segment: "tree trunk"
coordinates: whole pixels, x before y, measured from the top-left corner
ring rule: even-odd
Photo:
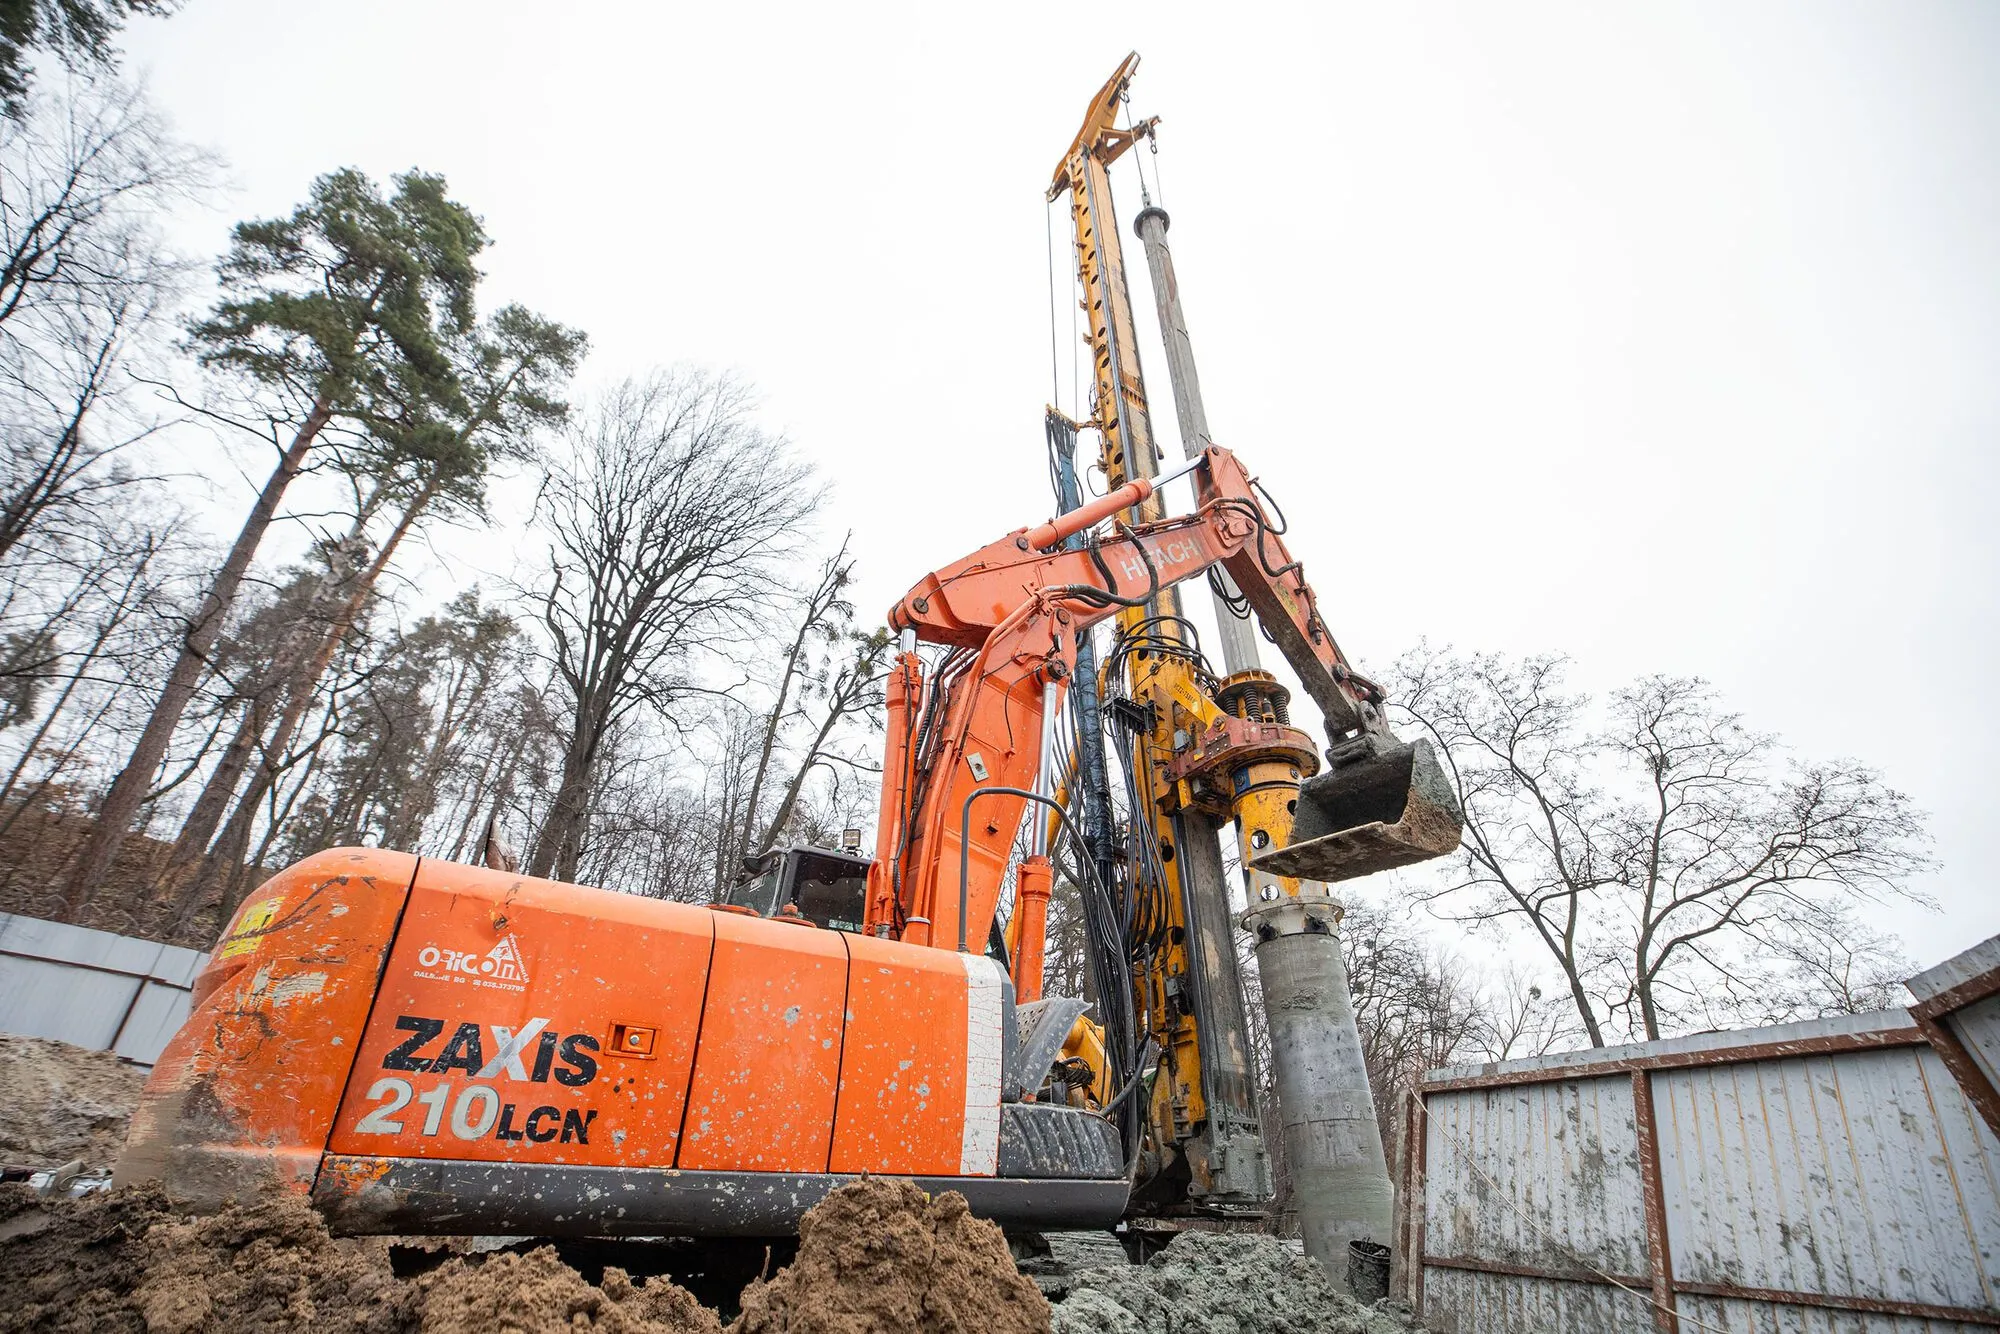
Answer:
[[[230,803],[256,749],[269,715],[262,698],[249,701],[235,733],[186,818],[161,878],[161,891],[172,892],[201,860],[229,808]]]
[[[1635,988],[1640,1007],[1645,1040],[1656,1041],[1662,1036],[1658,1010],[1654,997],[1653,974],[1645,970],[1643,957]]]
[[[562,777],[526,874],[536,877],[571,881],[581,860],[583,836],[587,824],[592,773],[598,742],[598,731],[593,718],[580,718],[564,757]]]
[[[74,922],[88,899],[101,887],[144,803],[150,785],[186,709],[200,683],[208,661],[253,558],[291,482],[300,474],[316,437],[331,418],[330,402],[322,395],[302,423],[260,493],[223,564],[209,588],[181,646],[176,662],[128,761],[104,794],[92,829],[63,894],[63,920]]]
[[[221,870],[224,887],[224,920],[232,912],[244,878],[240,860],[247,854],[258,809],[278,777],[279,767],[312,702],[317,684],[322,679],[384,570],[435,494],[435,487],[427,487],[410,505],[371,563],[362,573],[329,624],[313,654],[304,660],[288,681],[279,682],[275,688],[283,692],[284,702],[278,721],[263,749],[264,761],[258,765],[216,844],[212,847],[190,892],[199,896]]]
[[[337,591],[347,569],[345,554],[365,537],[365,529],[376,508],[372,501],[361,506],[345,538],[330,548],[328,571],[304,603],[305,617],[278,640],[266,678],[253,691],[237,731],[182,824],[161,882],[169,890],[181,883],[189,871],[201,861],[225,815],[282,690],[295,687],[303,645],[300,641],[322,601]]]
[[[806,781],[817,764],[827,742],[842,714],[837,706],[830,709],[804,759],[790,781],[761,838],[757,840],[758,856],[770,851],[779,833],[790,818],[802,793]],[[746,823],[754,818],[754,812],[746,813]]]
[[[1573,967],[1566,960],[1562,962],[1568,984],[1591,1047],[1600,1049],[1606,1045],[1586,991]]]

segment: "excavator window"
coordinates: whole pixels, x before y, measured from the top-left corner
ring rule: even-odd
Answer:
[[[794,900],[801,915],[823,926],[851,932],[861,931],[865,905],[867,862],[846,857],[799,850],[798,871]]]
[[[785,853],[774,853],[758,859],[745,859],[746,877],[731,888],[724,901],[733,906],[749,908],[766,917],[773,915],[779,908],[786,857]]]
[[[867,859],[838,852],[806,847],[794,847],[776,851],[745,861],[746,877],[730,889],[724,901],[733,906],[748,908],[767,918],[795,908],[797,914],[823,927],[854,932],[861,931],[866,898]]]

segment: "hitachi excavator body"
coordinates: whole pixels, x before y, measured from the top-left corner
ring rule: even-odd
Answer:
[[[1125,1207],[1124,1159],[1111,1123],[1078,1108],[1020,1101],[1021,1072],[1012,1069],[1014,1002],[1007,974],[989,958],[822,927],[803,917],[766,917],[653,900],[371,849],[322,852],[273,878],[242,908],[196,985],[194,1010],[150,1079],[118,1178],[163,1178],[178,1196],[211,1206],[274,1181],[306,1190],[340,1231],[561,1235],[783,1235],[832,1187],[862,1174],[908,1177],[931,1190],[957,1189],[988,1217],[1039,1227],[1106,1225]]]
[[[1030,804],[1048,801],[1045,729],[1073,675],[1079,638],[1119,607],[1220,564],[1230,571],[1326,716],[1333,744],[1328,810],[1301,803],[1302,862],[1330,881],[1436,854],[1456,843],[1458,814],[1425,748],[1400,746],[1382,723],[1380,693],[1348,668],[1238,460],[1216,447],[1191,464],[1199,506],[1191,513],[1100,533],[1096,526],[1155,494],[1159,484],[1139,479],[1050,523],[1017,530],[921,580],[889,615],[905,642],[890,683],[882,810],[874,859],[791,849],[717,906],[672,903],[372,849],[323,852],[277,875],[239,909],[195,987],[193,1011],[150,1078],[117,1174],[211,1205],[275,1181],[308,1191],[338,1229],[365,1232],[767,1235],[786,1232],[833,1186],[865,1173],[961,1191],[977,1213],[1026,1228],[1102,1226],[1125,1211],[1140,1140],[1133,1093],[1151,1083],[1145,1045],[1116,986],[1100,984],[1100,1009],[1126,1007],[1089,1042],[1065,1041],[1082,1004],[1039,996],[1038,947],[1004,963],[987,955],[1008,872],[1046,895],[1048,858],[1013,858],[1014,837]],[[945,646],[945,664],[927,681],[917,641]]]

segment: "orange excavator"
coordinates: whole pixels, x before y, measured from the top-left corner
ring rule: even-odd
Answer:
[[[195,986],[193,1013],[159,1060],[135,1117],[119,1180],[161,1179],[180,1197],[212,1204],[274,1182],[305,1192],[345,1232],[565,1235],[783,1235],[832,1187],[867,1173],[961,1191],[977,1214],[1035,1230],[1105,1226],[1126,1212],[1144,1134],[1139,1110],[1161,1065],[1135,1009],[1135,973],[1100,975],[1095,1003],[1042,995],[1043,913],[1050,891],[1049,840],[1072,838],[1051,765],[1053,727],[1091,627],[1218,565],[1227,572],[1326,719],[1328,769],[1300,785],[1310,739],[1265,711],[1226,715],[1184,753],[1176,786],[1295,787],[1297,829],[1245,831],[1250,864],[1329,882],[1441,855],[1457,844],[1460,818],[1433,755],[1390,735],[1379,690],[1350,667],[1252,479],[1234,454],[1214,446],[1176,470],[1133,480],[1051,522],[1018,529],[920,580],[889,614],[902,643],[890,680],[880,816],[873,859],[828,850],[787,849],[714,907],[667,902],[380,850],[329,850],[279,873],[239,909]],[[1128,960],[1121,903],[1075,855],[1098,958]],[[1163,488],[1189,478],[1194,507],[1164,517]],[[1032,807],[1027,856],[1015,857],[1016,835]],[[1200,757],[1220,749],[1238,762],[1218,768]]]

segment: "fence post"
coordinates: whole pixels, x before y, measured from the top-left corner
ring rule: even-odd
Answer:
[[[1427,1128],[1425,1122],[1426,1108],[1420,1088],[1405,1089],[1401,1101],[1397,1146],[1395,1215],[1390,1292],[1408,1302],[1418,1311],[1422,1311],[1426,1206],[1425,1179]]]
[[[1665,1208],[1660,1146],[1649,1072],[1635,1068],[1631,1076],[1652,1289],[1654,1328],[1664,1334],[1678,1334],[1679,1328]]]

